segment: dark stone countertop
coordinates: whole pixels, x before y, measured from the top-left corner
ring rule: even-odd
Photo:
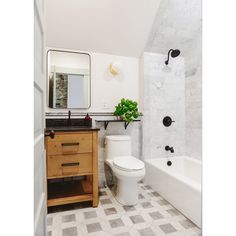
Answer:
[[[56,132],[60,132],[60,131],[62,132],[67,131],[65,132],[81,131],[98,131],[101,129],[96,127],[76,126],[59,126],[57,127],[47,127],[45,128],[45,132],[51,132],[49,131],[54,130]]]

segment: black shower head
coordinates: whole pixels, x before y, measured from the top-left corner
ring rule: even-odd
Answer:
[[[171,52],[171,57],[174,57],[172,58],[179,56],[180,54],[180,50],[176,49],[172,51]]]
[[[170,49],[168,52],[168,57],[166,61],[165,62],[166,65],[168,65],[169,61],[169,56],[171,52],[171,57],[175,58],[176,57],[180,55],[180,50],[179,49],[175,49],[174,51],[174,49]]]

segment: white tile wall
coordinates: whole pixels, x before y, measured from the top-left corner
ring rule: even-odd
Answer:
[[[185,93],[186,101],[186,143],[186,155],[199,159],[203,158],[202,157],[202,81],[201,58],[201,32],[197,36],[193,41],[191,55],[186,57],[185,61],[188,61],[188,64],[186,64],[186,89]]]
[[[191,54],[191,50],[193,40],[201,29],[201,0],[180,0],[164,0],[166,1],[161,1],[157,15],[153,25],[153,28],[146,47],[146,51],[151,52],[167,54],[168,50],[171,48],[178,48],[181,50],[181,54],[185,56],[184,57]]]
[[[199,60],[198,64],[194,59],[194,64],[188,63],[187,69],[184,62],[184,58],[179,57],[171,60],[168,68],[164,63],[166,55],[150,53],[145,52],[143,62],[144,70],[144,107],[143,130],[143,154],[144,158],[153,158],[164,157],[173,155],[187,155],[201,160],[202,140],[202,99],[201,92],[202,88],[201,79],[201,56],[198,55]],[[164,127],[161,120],[167,115],[171,116],[175,122],[169,127]],[[174,154],[165,151],[165,145],[173,146],[175,150]]]
[[[193,158],[201,159],[202,153],[202,87],[201,52],[202,50],[201,45],[202,29],[201,18],[202,12],[201,8],[202,0],[185,0],[181,1],[175,0],[166,0],[161,2],[153,27],[152,31],[147,44],[145,51],[152,53],[161,53],[167,55],[168,50],[172,48],[176,48],[180,49],[182,58],[184,56],[185,66],[185,117],[186,121],[185,126],[185,154]],[[156,101],[155,105],[163,111],[163,107],[170,108],[171,106],[163,100],[159,100],[157,96],[153,99]],[[159,81],[160,82],[155,82],[158,87],[162,82],[162,73],[155,74]],[[147,71],[152,71],[153,69],[145,63]],[[170,58],[171,62],[175,62],[177,59]],[[159,136],[157,136],[154,143],[158,142]],[[145,73],[145,85],[148,79]],[[150,90],[146,87],[146,94]],[[173,85],[176,89],[179,86]],[[146,151],[146,155],[148,156],[148,151]],[[158,96],[161,96],[159,91]]]
[[[170,61],[169,66],[165,66],[166,55],[149,53],[144,53],[144,58],[143,62],[144,66],[144,73],[143,77],[144,79],[144,106],[143,129],[143,156],[145,159],[154,158],[165,157],[173,155],[185,155],[185,74],[184,59],[180,57],[174,59]],[[175,122],[170,127],[166,127],[162,124],[162,120],[166,115],[171,116]],[[172,154],[169,152],[165,151],[165,145],[173,146],[176,153]]]

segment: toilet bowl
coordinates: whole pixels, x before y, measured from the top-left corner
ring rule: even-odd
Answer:
[[[116,176],[117,180],[117,189],[115,195],[116,200],[124,205],[135,205],[138,201],[138,183],[145,175],[145,167],[144,162],[136,158],[131,155],[131,137],[124,135],[111,135],[106,137],[105,161],[110,167],[112,171],[114,176]]]

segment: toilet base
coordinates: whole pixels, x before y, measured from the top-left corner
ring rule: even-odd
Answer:
[[[123,205],[128,206],[136,205],[138,202],[138,182],[145,177],[145,168],[142,169],[137,171],[125,171],[115,167],[111,164],[113,163],[108,160],[106,160],[106,162],[111,169],[113,175],[117,181],[116,182],[116,191],[114,191],[114,195],[116,199],[119,203]]]
[[[117,186],[116,194],[115,199],[116,197],[117,201],[123,205],[129,206],[136,205],[138,201],[138,186],[137,181],[133,181],[123,180],[118,179]]]

